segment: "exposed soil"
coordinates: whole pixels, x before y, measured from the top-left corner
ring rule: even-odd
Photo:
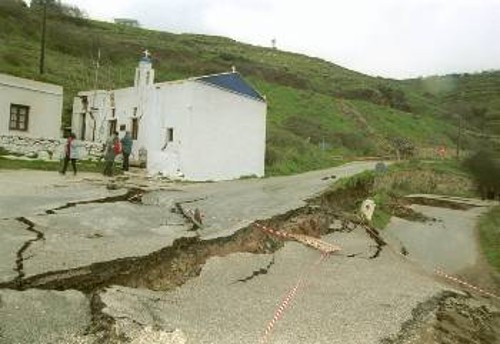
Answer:
[[[468,210],[477,207],[477,206],[465,203],[461,203],[454,200],[450,201],[443,199],[435,199],[423,197],[405,197],[407,204],[416,204],[434,207],[446,208],[456,210]]]
[[[450,292],[445,292],[419,305],[412,313],[413,318],[405,323],[397,336],[382,340],[381,344],[429,344],[433,343],[446,344],[470,343],[485,344],[500,344],[500,313],[469,297]]]

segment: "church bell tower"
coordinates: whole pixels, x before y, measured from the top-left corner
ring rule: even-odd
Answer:
[[[152,64],[149,51],[145,49],[144,55],[139,62],[138,66],[136,69],[134,85],[137,88],[151,87],[154,83],[154,69],[152,68]]]

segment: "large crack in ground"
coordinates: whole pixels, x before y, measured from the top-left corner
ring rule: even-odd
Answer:
[[[465,211],[470,209],[479,207],[480,206],[460,201],[460,199],[444,199],[442,198],[438,199],[426,197],[413,196],[411,197],[407,197],[403,200],[410,204],[416,204],[433,207],[444,208],[455,210],[463,210]]]
[[[35,229],[36,224],[24,217],[20,217],[15,219],[27,226],[26,230],[36,234],[36,237],[25,242],[17,252],[16,255],[16,268],[14,269],[19,275],[14,279],[13,283],[17,286],[16,288],[21,290],[24,289],[24,281],[23,279],[25,275],[24,270],[24,262],[26,259],[24,253],[33,243],[44,239],[44,234],[40,231]]]
[[[275,263],[275,259],[274,254],[270,262],[264,267],[257,270],[253,271],[251,275],[233,282],[232,284],[239,283],[245,283],[261,275],[264,275],[268,273],[270,269]]]
[[[129,189],[127,193],[120,195],[112,196],[90,200],[82,201],[69,202],[62,206],[51,209],[46,210],[45,212],[47,215],[51,215],[56,214],[57,211],[66,209],[78,206],[78,205],[93,204],[113,203],[126,201],[132,203],[140,203],[143,195],[144,194],[144,190],[136,188],[131,188],[133,189]]]
[[[35,228],[35,224],[24,217],[16,219],[29,227],[26,229],[36,234],[36,238],[28,240],[17,253],[16,268],[18,276],[15,280],[0,284],[0,288],[8,288],[18,290],[33,288],[51,290],[61,290],[76,289],[86,294],[90,301],[91,323],[87,330],[89,335],[97,335],[96,343],[110,343],[127,342],[127,338],[122,338],[113,329],[117,321],[103,311],[105,306],[99,294],[102,289],[114,285],[162,291],[172,290],[199,275],[208,258],[226,256],[233,253],[242,252],[257,254],[272,254],[283,248],[283,240],[269,235],[251,225],[241,229],[229,237],[206,240],[202,240],[198,237],[176,239],[173,244],[143,257],[131,257],[102,262],[75,269],[51,272],[26,278],[23,271],[24,253],[34,242],[44,239],[43,233]],[[465,297],[449,292],[445,292],[414,308],[412,319],[403,324],[401,331],[395,336],[382,340],[381,344],[399,344],[408,343],[408,338],[424,338],[414,344],[425,344],[425,333],[431,332],[445,343],[471,342],[494,344],[500,335],[494,326],[500,327],[500,315],[479,307],[467,306]],[[343,199],[329,195],[307,201],[309,205],[258,223],[280,231],[317,237],[334,232],[350,232],[360,225],[376,245],[376,251],[368,259],[378,258],[386,244],[377,230],[358,217],[344,211],[337,206]],[[90,203],[108,203],[124,201],[136,203],[140,203],[144,190],[133,189],[123,195],[115,196],[94,200],[74,202],[46,211],[48,215],[57,213],[56,211]],[[274,255],[269,263],[246,277],[238,280],[233,283],[244,283],[266,274],[274,264]],[[199,201],[196,200],[175,203],[176,208],[183,211],[182,204]],[[346,253],[345,257],[354,258],[360,253],[350,254]],[[465,330],[457,329],[456,322],[464,325]],[[430,314],[435,314],[435,322],[429,321]],[[340,222],[341,226],[331,227],[334,221]],[[475,341],[466,341],[472,337]]]
[[[234,253],[243,252],[259,254],[270,254],[275,252],[283,246],[282,240],[271,236],[251,226],[241,229],[231,236],[202,241],[199,237],[181,238],[175,240],[171,246],[161,249],[146,256],[121,258],[111,261],[95,263],[88,266],[73,269],[50,272],[26,278],[19,278],[13,281],[0,284],[0,288],[24,289],[29,288],[56,290],[76,289],[88,294],[112,285],[118,285],[136,288],[147,288],[153,290],[170,290],[183,284],[190,279],[199,275],[203,266],[210,257],[219,256],[224,256]],[[297,234],[304,234],[316,237],[334,232],[329,226],[333,219],[331,214],[316,207],[307,206],[275,217],[262,223],[269,227]],[[371,231],[370,235],[377,245],[377,250],[373,258],[377,257],[384,244]]]
[[[34,229],[35,224],[25,218],[18,219],[27,225],[29,230],[37,233],[37,237],[26,242],[19,251],[17,264],[19,276],[15,280],[0,284],[0,288],[7,288],[17,290],[36,289],[64,291],[72,289],[82,291],[90,299],[91,323],[88,329],[88,334],[98,335],[96,343],[126,342],[125,338],[118,338],[113,331],[115,320],[103,312],[104,305],[101,300],[99,294],[104,288],[114,285],[136,288],[143,288],[159,291],[168,291],[180,286],[198,275],[209,258],[226,256],[230,254],[242,252],[257,254],[273,254],[284,246],[283,239],[271,236],[251,225],[241,229],[231,236],[203,241],[198,237],[180,238],[174,241],[172,245],[142,257],[130,257],[96,263],[80,268],[50,272],[25,278],[23,270],[23,254],[34,241],[43,240],[43,233]],[[259,224],[281,231],[318,237],[337,231],[350,231],[361,223],[347,219],[337,212],[332,210],[328,204],[317,206],[308,202],[306,206],[266,220],[258,221]],[[59,210],[65,209],[84,204],[126,201],[140,204],[144,191],[135,188],[123,195],[108,197],[100,199],[77,202],[70,202],[65,205],[45,211],[47,215],[55,214]],[[274,264],[274,255],[269,263],[260,269],[255,270],[252,274],[234,283],[244,283],[267,273]],[[377,258],[385,244],[376,231],[365,229],[377,246],[377,250],[371,258]],[[334,220],[343,222],[341,228],[332,229],[330,225]],[[197,200],[176,203],[177,209],[185,203],[191,203]],[[192,220],[187,215],[186,220]]]
[[[200,218],[196,218],[195,213],[191,213],[185,210],[183,206],[185,204],[190,204],[198,202],[206,199],[206,197],[201,197],[203,198],[199,198],[191,200],[176,202],[175,203],[175,208],[172,209],[172,211],[175,211],[181,214],[187,222],[191,224],[191,228],[187,230],[190,231],[195,231],[202,228],[203,224],[202,223],[202,219]]]

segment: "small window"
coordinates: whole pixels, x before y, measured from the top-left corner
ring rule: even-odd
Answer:
[[[133,140],[137,140],[138,136],[139,127],[139,123],[138,118],[132,118],[132,124],[131,135]]]
[[[173,142],[174,140],[174,129],[172,128],[167,128],[167,142]]]
[[[88,96],[82,96],[81,99],[82,104],[83,112],[87,112],[89,103],[88,102]]]
[[[138,109],[139,108],[135,107],[133,109],[133,117],[137,117],[137,113]]]
[[[15,104],[11,104],[10,111],[10,116],[9,129],[11,130],[28,131],[29,114],[29,107],[27,106]]]
[[[112,110],[112,118],[115,118],[116,114],[116,109],[114,108],[112,108],[111,112]]]
[[[108,121],[109,123],[109,134],[110,136],[114,134],[117,130],[116,131],[117,127],[117,121],[115,118],[114,120],[110,120]]]
[[[124,124],[120,125],[120,131],[126,131],[126,126],[127,125]]]

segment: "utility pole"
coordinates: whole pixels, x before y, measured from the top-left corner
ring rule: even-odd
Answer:
[[[44,74],[44,69],[45,51],[45,47],[46,27],[47,7],[47,0],[44,0],[43,5],[43,10],[42,27],[41,46],[40,57],[40,61],[39,70],[40,74]]]
[[[463,115],[459,114],[459,118],[458,133],[456,151],[456,159],[459,160],[460,158],[460,148],[461,144],[462,128],[462,116]]]

